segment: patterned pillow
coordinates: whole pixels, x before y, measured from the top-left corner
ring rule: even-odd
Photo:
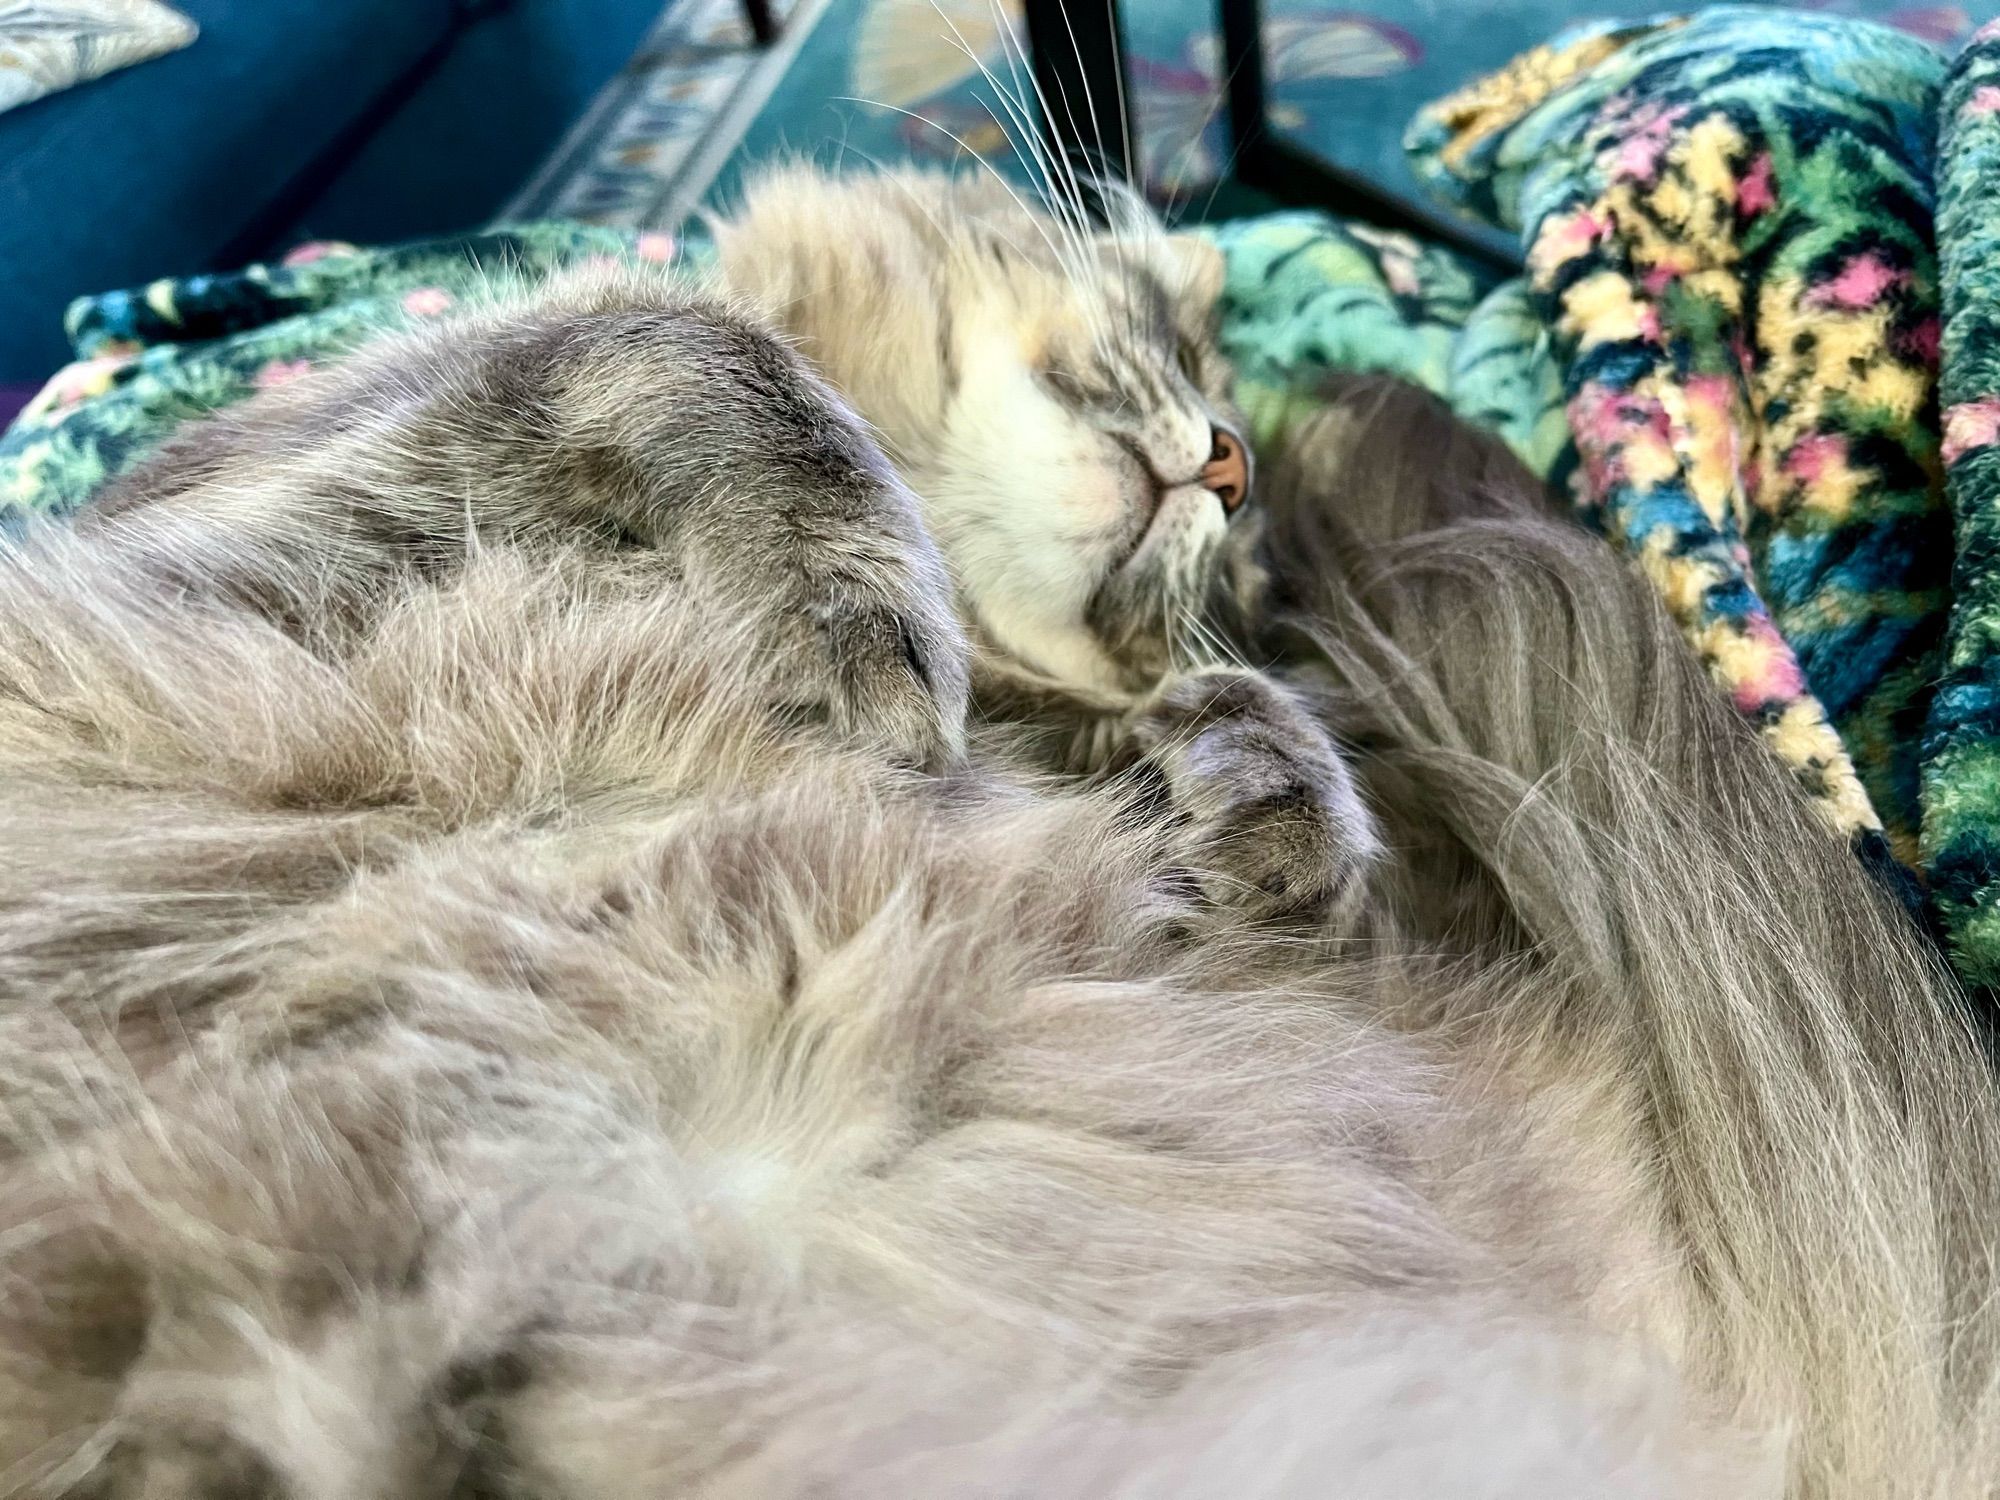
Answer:
[[[0,111],[189,45],[198,33],[193,21],[156,0],[0,0]]]

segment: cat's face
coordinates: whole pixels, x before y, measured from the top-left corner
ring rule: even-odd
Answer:
[[[1057,678],[1101,688],[1142,688],[1176,664],[1201,659],[1198,620],[1225,532],[1251,496],[1250,462],[1240,419],[1227,400],[1228,370],[1215,348],[1213,317],[1220,281],[1220,259],[1205,243],[1158,236],[1092,243],[1085,273],[995,241],[982,263],[961,268],[951,344],[951,394],[931,460],[914,477],[982,631],[1005,652]]]
[[[911,175],[836,179],[794,171],[765,181],[719,236],[725,277],[768,307],[873,427],[924,503],[928,521],[954,571],[967,621],[991,649],[1038,674],[1103,692],[1140,693],[1173,666],[1207,660],[1199,619],[1225,538],[1251,498],[1251,466],[1240,417],[1227,400],[1230,373],[1214,342],[1223,263],[1210,244],[1165,232],[1132,214],[1118,233],[1084,232],[1026,208],[992,183]]]

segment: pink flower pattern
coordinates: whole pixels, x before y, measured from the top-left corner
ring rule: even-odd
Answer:
[[[332,257],[358,254],[357,247],[341,241],[317,241],[303,244],[295,248],[284,257],[281,264],[289,268],[306,266]]]
[[[439,287],[431,286],[416,288],[406,293],[402,300],[402,306],[405,312],[416,317],[437,317],[449,310],[455,303],[450,293]]]
[[[1968,453],[1993,446],[2000,438],[2000,397],[1987,397],[1952,406],[1944,412],[1942,459],[1948,467]]]
[[[1807,303],[1812,306],[1856,309],[1872,306],[1890,290],[1908,285],[1908,272],[1890,267],[1871,249],[1853,256],[1832,279],[1813,288],[1807,295]]]
[[[310,361],[303,359],[286,360],[274,359],[260,367],[253,378],[253,384],[260,390],[271,390],[291,382],[309,373],[312,367]]]
[[[1769,151],[1759,152],[1744,176],[1737,183],[1735,197],[1737,211],[1747,218],[1752,218],[1775,206],[1776,198],[1773,186],[1773,161]]]

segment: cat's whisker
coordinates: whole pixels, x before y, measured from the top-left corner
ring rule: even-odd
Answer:
[[[1146,179],[1145,166],[1142,157],[1142,145],[1133,128],[1128,85],[1129,77],[1124,60],[1121,56],[1116,79],[1116,101],[1118,108],[1122,137],[1133,153],[1129,165],[1131,180],[1142,188]],[[1115,25],[1117,15],[1114,0],[1103,0],[1107,20]]]
[[[1195,581],[1188,580],[1178,594],[1178,601],[1183,609],[1186,626],[1208,655],[1208,664],[1247,667],[1240,651],[1207,615],[1204,602]]]
[[[1038,185],[1038,195],[1070,255],[1057,252],[1057,263],[1080,296],[1079,300],[1093,316],[1098,311],[1088,294],[1092,286],[1088,244],[1061,191],[1055,165],[1027,107],[1018,92],[1018,75],[1007,39],[1012,35],[1008,18],[996,10],[995,15],[1014,88],[1007,86],[988,66],[936,0],[931,5],[952,35],[952,42],[991,88],[1007,120],[1002,120],[985,100],[980,102]]]
[[[1169,610],[1166,615],[1164,636],[1169,666],[1173,671],[1185,671],[1188,655],[1182,633],[1182,623],[1178,612]]]
[[[1145,166],[1140,154],[1141,144],[1133,133],[1126,73],[1122,56],[1113,82],[1123,144],[1129,151],[1128,176],[1108,186],[1100,176],[1096,186],[1100,199],[1105,205],[1111,240],[1118,255],[1121,282],[1130,287],[1131,275],[1126,253],[1128,238],[1145,236],[1158,226],[1144,194]],[[1127,303],[1128,331],[1137,339],[1136,315],[1132,303]],[[1086,74],[1084,83],[1087,107],[1094,123],[1097,117]],[[1080,47],[1065,12],[1065,26],[1080,60]],[[1108,19],[1116,20],[1110,0],[1105,0]],[[1105,153],[1101,136],[1098,142],[1100,159]],[[1110,212],[1114,201],[1120,211],[1115,216]],[[1116,38],[1116,44],[1122,47],[1122,38]]]
[[[1109,347],[1103,307],[1099,296],[1087,245],[1071,224],[1067,215],[1058,211],[1050,215],[1069,254],[1058,256],[1057,267],[1076,296],[1076,305],[1089,324],[1094,346],[1102,356]],[[1049,192],[1045,167],[1040,166],[1031,124],[1018,127],[1027,133],[1022,138],[1027,144],[1026,154],[1029,160],[1038,162],[1036,169],[1045,196]],[[1008,128],[994,115],[995,123],[1006,133]],[[1024,154],[1022,146],[1017,144],[1016,155]]]
[[[1111,241],[1118,256],[1120,279],[1129,284],[1129,270],[1124,257],[1123,225],[1114,221],[1110,211],[1110,200],[1105,188],[1102,164],[1106,157],[1106,146],[1098,126],[1094,95],[1087,72],[1083,67],[1080,44],[1065,10],[1064,23],[1074,53],[1079,63],[1078,75],[1082,85],[1086,115],[1090,119],[1099,163],[1093,173],[1093,186],[1104,209]],[[1124,116],[1124,89],[1122,75],[1116,83],[1121,120]],[[1073,133],[1077,124],[1071,102],[1065,95],[1064,105]],[[1128,169],[1137,170],[1137,162],[1128,162]]]
[[[1202,627],[1212,641],[1225,664],[1241,667],[1248,666],[1243,654],[1229,638],[1210,621],[1204,620]]]
[[[1081,303],[1093,321],[1093,337],[1101,356],[1108,357],[1112,343],[1104,317],[1114,311],[1103,291],[1089,213],[1075,165],[1059,155],[1044,138],[1025,99],[1021,81],[1025,70],[1043,116],[1049,114],[1049,102],[1033,79],[1032,68],[1005,17],[999,14],[997,0],[992,0],[1000,26],[1011,89],[980,64],[990,84],[1009,103],[1028,144],[1028,155],[1045,182],[1050,207],[1064,227],[1065,237],[1075,248],[1077,261],[1072,277]]]
[[[1009,142],[1009,146],[1031,172],[1037,196],[1046,210],[1055,218],[1067,241],[1069,228],[1053,192],[1047,170],[1039,155],[1041,148],[1031,120],[1015,95],[1002,83],[936,0],[931,0],[932,7],[951,34],[950,41],[989,86],[1006,119],[994,114],[992,103],[982,98],[980,103]]]
[[[1044,119],[1053,119],[1052,105],[1035,77],[1031,61],[1014,27],[1012,14],[1002,9],[998,0],[989,0],[989,12],[993,15],[1012,86],[1012,97],[1024,120],[1029,116],[1023,78]],[[1031,130],[1039,159],[1045,163],[1052,189],[1060,189],[1057,203],[1052,205],[1067,218],[1075,233],[1080,247],[1086,246],[1090,217],[1073,164],[1036,130]],[[989,71],[982,69],[996,88],[1002,87]]]
[[[1185,619],[1188,631],[1200,648],[1199,655],[1204,665],[1223,664],[1227,656],[1219,647],[1212,634],[1206,627],[1195,610],[1191,606],[1185,608]]]
[[[1022,96],[1014,58],[1012,17],[995,6],[991,9],[1002,48],[1007,57],[1010,83],[1003,83],[936,0],[931,0],[932,7],[951,34],[955,45],[991,89],[1019,135],[1018,139],[996,118],[1025,165],[1031,168],[1044,206],[1057,221],[1066,243],[1071,243],[1080,253],[1084,247],[1058,179],[1058,170]]]
[[[1038,154],[1067,189],[1068,211],[1073,218],[1075,236],[1087,267],[1096,258],[1091,243],[1091,217],[1077,168],[1052,146],[1042,142],[1036,132]],[[1003,23],[1001,27],[1002,44],[1007,56],[1009,74],[1018,90],[1025,69],[1026,81],[1045,119],[1054,119],[1053,105],[1033,73],[1032,64],[1011,28]],[[1123,261],[1123,245],[1114,232],[1110,237],[1120,258],[1119,277],[1121,285],[1129,285],[1129,271]],[[1065,112],[1073,129],[1078,125],[1069,101],[1065,96]],[[1127,306],[1127,337],[1134,333]],[[1100,190],[1099,203],[1109,203]]]
[[[1238,69],[1232,68],[1214,78],[1207,107],[1201,119],[1172,159],[1171,177],[1176,177],[1192,159],[1201,142],[1227,103],[1230,86]],[[1213,174],[1208,196],[1204,201],[1202,218],[1211,210],[1222,185],[1236,164],[1240,149],[1232,138],[1224,157]],[[1166,215],[1169,225],[1177,225],[1185,215],[1177,213]]]
[[[1179,643],[1182,657],[1182,670],[1194,670],[1205,664],[1204,660],[1206,653],[1198,622],[1184,601],[1176,600],[1173,615],[1175,640]]]
[[[1040,233],[1058,264],[1062,264],[1061,252],[1049,235],[1043,217],[1031,209],[1003,174],[980,152],[956,132],[918,112],[882,101],[855,96],[838,96],[838,101],[882,109],[901,115],[935,130],[953,142],[991,175]]]
[[[1166,603],[1166,628],[1170,657],[1174,658],[1177,669],[1183,672],[1197,670],[1208,663],[1199,619],[1185,590],[1176,587]]]

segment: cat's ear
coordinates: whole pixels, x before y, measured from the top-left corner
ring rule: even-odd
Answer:
[[[1208,238],[1192,233],[1171,233],[1159,240],[1159,257],[1164,281],[1179,303],[1205,315],[1221,297],[1226,280],[1226,264],[1221,252]]]

